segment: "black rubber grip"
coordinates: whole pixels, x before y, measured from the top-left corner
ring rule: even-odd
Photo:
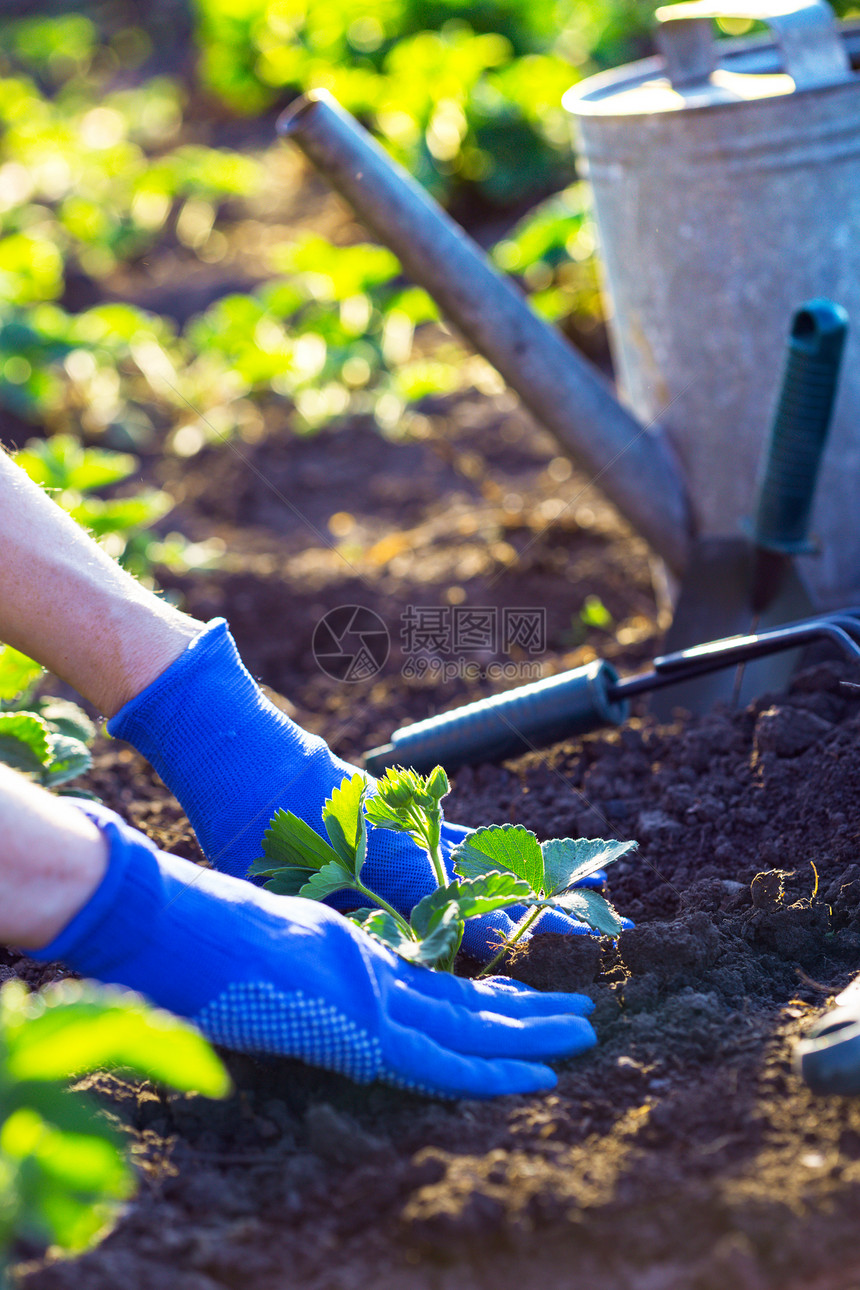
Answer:
[[[790,334],[785,372],[771,429],[753,534],[757,546],[785,555],[804,553],[813,549],[808,540],[810,515],[819,471],[831,419],[848,325],[847,315],[841,307],[823,298],[807,302],[795,313]]]
[[[543,679],[496,696],[492,696],[395,731],[389,745],[370,751],[365,758],[366,767],[376,775],[391,765],[404,765],[424,774],[439,763],[450,771],[462,765],[498,760],[575,735],[624,722],[630,705],[610,697],[610,688],[619,680],[614,667],[602,660],[596,660],[580,668]]]

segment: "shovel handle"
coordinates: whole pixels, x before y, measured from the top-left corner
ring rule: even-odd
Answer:
[[[848,324],[847,313],[838,305],[826,299],[813,299],[799,308],[793,318],[782,385],[772,425],[753,532],[757,547],[786,556],[811,552],[815,549],[808,539],[810,515],[819,470],[832,415]]]
[[[468,763],[496,761],[564,738],[623,723],[629,711],[629,705],[610,696],[618,677],[613,667],[605,661],[596,660],[580,668],[540,680],[499,695],[492,696],[394,731],[389,744],[366,753],[365,762],[369,772],[378,775],[390,766],[403,765],[424,774],[440,763],[449,771]]]

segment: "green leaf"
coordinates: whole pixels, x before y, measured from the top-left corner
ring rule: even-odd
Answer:
[[[416,952],[410,955],[413,961],[428,967],[435,967],[441,960],[450,958],[459,946],[462,937],[464,924],[458,913],[456,905],[451,904],[442,914],[437,924],[429,934],[420,940]]]
[[[297,894],[302,897],[321,901],[333,893],[346,889],[355,889],[355,880],[353,874],[338,859],[323,866],[318,872],[314,872]]]
[[[248,872],[257,874],[293,865],[305,868],[319,869],[329,863],[339,861],[338,853],[306,823],[291,812],[280,810],[275,814],[263,838],[264,861],[256,861]],[[266,870],[256,867],[264,863],[268,866]]]
[[[104,500],[97,497],[87,497],[68,507],[69,515],[97,538],[113,533],[127,534],[131,530],[148,527],[170,511],[175,504],[166,492],[149,489],[132,497]],[[75,498],[77,494],[69,493],[69,498]]]
[[[401,817],[396,809],[381,799],[377,794],[366,800],[364,810],[367,821],[374,826],[397,832],[411,833],[413,825]]]
[[[457,916],[457,907],[449,902],[438,924],[428,936],[417,940],[409,937],[399,923],[386,911],[374,911],[360,924],[362,929],[380,940],[401,957],[411,962],[432,968],[441,960],[449,957],[458,946],[462,936],[463,924]]]
[[[32,996],[14,980],[0,989],[0,1023],[6,1043],[8,1076],[16,1080],[55,1080],[106,1067],[125,1069],[145,1078],[161,1081],[181,1091],[195,1091],[210,1097],[223,1097],[230,1088],[226,1070],[204,1038],[188,1024],[149,1005],[135,993],[92,986],[90,982],[64,981]]]
[[[561,910],[605,935],[615,938],[619,936],[622,930],[622,920],[611,904],[599,893],[590,889],[577,889],[551,898],[548,902],[549,907]]]
[[[274,872],[263,885],[264,889],[278,895],[295,896],[299,894],[302,889],[318,871],[297,866],[290,866]]]
[[[355,922],[358,926],[362,926],[368,917],[373,914],[380,911],[375,907],[365,906],[348,911],[345,915],[349,921]]]
[[[60,785],[84,773],[92,765],[92,757],[86,745],[79,740],[65,735],[54,735],[50,737],[51,751],[51,759],[43,775],[43,782],[48,786]]]
[[[9,703],[29,689],[39,678],[43,671],[42,666],[10,646],[4,645],[0,647],[0,703]]]
[[[552,839],[541,844],[545,870],[545,894],[550,895],[566,889],[638,847],[638,842],[595,839]]]
[[[113,484],[125,479],[137,469],[139,464],[135,456],[97,448],[84,448],[75,435],[59,434],[44,440],[32,439],[15,456],[16,462],[33,481],[46,488],[64,490],[73,489],[83,493]]]
[[[20,1107],[29,1107],[38,1112],[41,1117],[63,1132],[99,1136],[117,1144],[122,1141],[118,1131],[102,1113],[102,1109],[94,1099],[81,1092],[72,1092],[62,1083],[50,1081],[20,1080],[8,1088],[0,1101],[3,1119]]]
[[[456,873],[467,878],[481,877],[490,872],[504,871],[524,879],[536,894],[542,890],[544,871],[543,855],[535,834],[522,826],[507,824],[480,829],[468,835],[452,852],[452,859]]]
[[[358,772],[350,777],[344,777],[339,787],[335,788],[323,809],[323,821],[331,844],[342,860],[357,874],[364,859],[363,855],[359,864],[357,853],[364,826],[364,819],[361,808],[368,781],[363,773]]]
[[[31,773],[40,773],[50,761],[52,755],[47,724],[33,713],[7,712],[0,714],[0,761],[16,769]]]
[[[412,911],[411,922],[413,928],[420,937],[425,936],[436,927],[448,905],[453,904],[457,909],[459,918],[464,920],[523,903],[532,895],[532,890],[526,881],[516,877],[511,873],[493,872],[478,878],[462,880],[437,889],[421,900]]]
[[[359,815],[359,828],[354,861],[354,872],[356,879],[360,877],[366,858],[368,837],[367,830],[367,821],[363,810],[369,789],[366,784],[360,800]]]
[[[85,743],[92,741],[95,736],[95,727],[84,710],[70,701],[52,697],[47,697],[37,701],[32,707],[48,724],[54,733],[61,734]]]
[[[406,934],[405,930],[389,912],[381,910],[372,910],[359,924],[363,930],[388,946],[402,957],[413,960],[419,949],[418,943]]]

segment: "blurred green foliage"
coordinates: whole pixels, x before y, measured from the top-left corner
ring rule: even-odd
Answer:
[[[161,256],[217,266],[241,241],[240,221],[265,184],[265,160],[193,141],[185,122],[190,90],[177,79],[138,70],[152,52],[147,33],[134,27],[105,30],[83,12],[10,20],[0,26],[0,408],[52,435],[77,435],[135,452],[165,445],[182,457],[237,433],[253,440],[268,412],[290,406],[296,429],[310,431],[344,414],[366,413],[392,433],[408,421],[408,407],[474,380],[453,343],[424,340],[437,312],[426,294],[404,284],[395,258],[379,246],[336,246],[319,235],[276,247],[261,257],[268,280],[254,291],[224,295],[180,327],[169,318],[109,296],[119,275],[142,272]],[[351,0],[326,6],[307,0],[198,0],[199,76],[237,112],[257,112],[291,89],[327,83],[350,108],[363,114],[422,179],[442,195],[465,183],[504,205],[551,186],[570,171],[570,150],[559,95],[576,74],[568,60],[585,70],[616,47],[621,31],[631,53],[646,5],[576,7],[569,1],[487,0],[471,9],[456,0],[389,0],[370,15]],[[520,277],[545,316],[586,329],[600,313],[582,187],[573,185],[527,218],[496,248],[496,262]],[[120,542],[119,527],[141,529],[155,520],[159,495],[66,506],[140,572],[145,566],[139,541]],[[149,539],[150,555],[180,566],[187,553],[176,534],[159,545]]]
[[[442,200],[480,194],[482,204],[461,209],[529,210],[490,251],[497,265],[521,280],[537,310],[581,340],[603,322],[586,186],[577,182],[561,94],[579,76],[648,52],[654,0],[384,0],[372,10],[348,0],[191,0],[198,47],[185,50],[189,79],[148,72],[160,53],[145,25],[155,7],[161,41],[175,11],[178,41],[191,30],[182,0],[148,0],[148,7],[62,4],[43,15],[17,2],[0,23],[0,408],[47,434],[73,435],[138,454],[165,449],[185,458],[235,434],[252,443],[288,415],[297,431],[311,431],[345,414],[367,414],[391,434],[409,430],[410,407],[480,379],[450,336],[440,333],[435,308],[424,293],[405,285],[395,258],[380,247],[335,245],[320,235],[261,242],[246,270],[248,238],[257,236],[271,157],[206,145],[226,113],[253,116],[312,86],[327,86]],[[148,309],[131,302],[139,285],[169,279],[178,295],[198,270],[215,287],[210,297],[170,318],[162,301]],[[155,517],[148,501],[90,501],[82,518],[111,545],[113,519],[142,528]],[[169,533],[162,541],[147,537],[148,557],[190,567],[214,557]],[[235,275],[263,281],[256,289],[236,291]],[[123,548],[129,563],[144,550],[136,539]]]
[[[385,0],[370,10],[356,0],[197,0],[201,79],[238,112],[259,113],[290,92],[323,86],[371,126],[420,181],[441,196],[462,182],[476,186],[489,201],[505,205],[546,190],[571,172],[569,130],[560,102],[564,90],[583,73],[633,54],[650,20],[652,7],[648,0],[417,0]]]
[[[76,981],[64,981],[33,995],[21,981],[12,980],[0,988],[0,1284],[7,1284],[8,1262],[15,1240],[22,1238],[71,1250],[83,1249],[108,1228],[119,1204],[132,1193],[135,1181],[123,1155],[121,1133],[88,1093],[68,1091],[69,1081],[90,1072],[106,1068],[158,1081],[180,1091],[193,1091],[211,1097],[224,1097],[230,1088],[226,1071],[205,1040],[183,1022],[150,1007],[136,995]]]
[[[101,490],[121,483],[137,473],[140,464],[136,456],[96,447],[84,447],[74,435],[58,434],[45,439],[32,439],[15,456],[16,462],[32,480],[48,491],[56,502],[95,537],[107,552],[144,581],[150,573],[149,546],[153,539],[147,530],[173,507],[169,494],[148,487],[128,495],[105,498],[98,495]]]

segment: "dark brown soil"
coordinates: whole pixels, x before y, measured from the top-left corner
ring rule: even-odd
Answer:
[[[559,1070],[559,1088],[549,1096],[439,1105],[381,1088],[365,1089],[293,1062],[228,1057],[238,1092],[221,1104],[102,1076],[89,1080],[124,1124],[142,1178],[139,1193],[101,1246],[70,1262],[29,1250],[19,1272],[24,1290],[555,1290],[851,1290],[860,1284],[855,1222],[860,1198],[860,1102],[812,1098],[792,1069],[792,1047],[831,995],[860,970],[860,710],[838,690],[839,667],[823,664],[801,676],[790,695],[660,729],[639,716],[624,729],[457,775],[448,814],[467,823],[513,820],[549,835],[634,836],[642,851],[614,868],[610,894],[637,923],[614,950],[593,939],[537,936],[508,970],[539,987],[586,989],[597,1002],[598,1049]],[[301,719],[350,757],[385,739],[397,724],[492,689],[487,679],[454,675],[430,685],[404,675],[400,619],[408,606],[541,606],[547,613],[546,665],[559,670],[603,653],[627,670],[641,665],[658,645],[660,625],[647,550],[505,395],[474,395],[426,407],[425,433],[407,442],[389,441],[362,424],[303,440],[268,422],[260,433],[185,461],[155,458],[147,468],[178,500],[164,527],[225,544],[221,569],[160,579],[200,617],[226,613],[249,665]],[[135,754],[101,740],[89,786],[168,849],[201,859],[182,811]],[[326,611],[343,604],[362,604],[380,613],[392,636],[392,657],[373,680],[351,687],[324,676],[311,655],[312,628]],[[615,619],[610,633],[583,627],[579,615],[587,596],[598,596]],[[39,984],[56,973],[7,953],[0,971]]]

